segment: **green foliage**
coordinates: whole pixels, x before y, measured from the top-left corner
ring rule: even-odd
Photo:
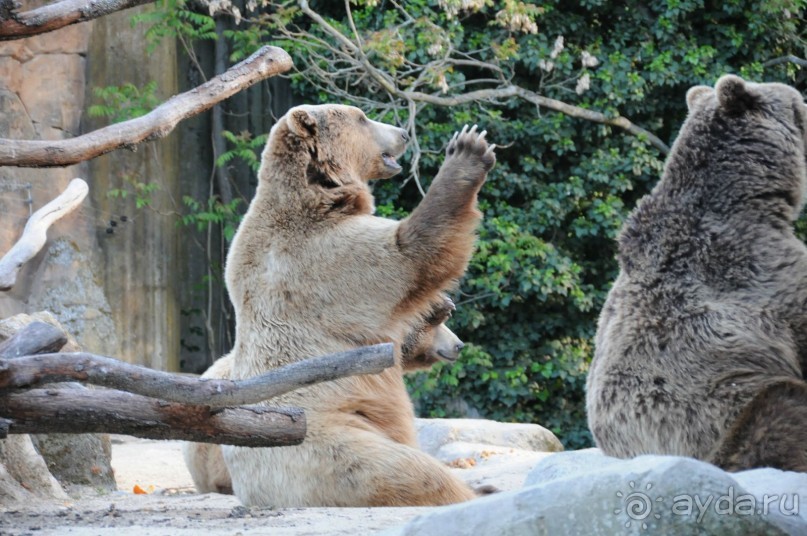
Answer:
[[[198,231],[203,231],[211,224],[221,227],[223,236],[228,243],[232,240],[242,217],[238,210],[242,200],[237,198],[228,203],[223,203],[216,197],[207,198],[206,203],[202,203],[189,196],[183,196],[183,203],[187,208],[189,212],[180,217],[180,224],[187,226],[195,226]]]
[[[109,117],[114,122],[119,122],[145,115],[158,105],[160,101],[155,94],[157,87],[156,82],[152,81],[141,88],[129,83],[119,86],[93,87],[93,95],[103,103],[91,105],[88,109],[89,117]]]
[[[135,201],[135,205],[137,209],[152,207],[155,193],[161,189],[159,183],[149,182],[142,182],[131,176],[127,176],[123,178],[127,186],[123,188],[115,188],[111,189],[107,192],[107,196],[111,199],[127,199],[130,195],[134,197]]]
[[[252,171],[257,172],[260,166],[260,153],[266,142],[269,135],[265,134],[254,136],[248,131],[244,131],[236,135],[226,130],[221,133],[227,141],[232,147],[216,159],[216,165],[220,167],[225,166],[234,159],[238,158],[245,162],[249,166]]]
[[[217,37],[214,18],[209,15],[192,11],[188,6],[186,0],[157,0],[155,7],[132,17],[131,21],[132,27],[142,23],[149,25],[145,35],[149,45],[148,50],[152,51],[163,38],[177,38],[187,41],[203,40],[208,39],[214,41]]]

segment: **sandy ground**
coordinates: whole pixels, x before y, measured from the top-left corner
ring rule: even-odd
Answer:
[[[87,497],[62,504],[47,503],[25,505],[0,513],[0,535],[148,536],[199,535],[319,535],[326,534],[355,536],[369,534],[400,525],[430,508],[300,508],[280,510],[245,508],[232,496],[213,494],[196,494],[182,458],[179,441],[153,441],[126,436],[113,436],[112,462],[119,490],[100,496]],[[452,469],[461,477],[473,485],[491,484],[503,490],[521,488],[526,473],[541,455],[520,459],[518,455],[504,452],[468,469]],[[133,494],[135,484],[150,493]]]

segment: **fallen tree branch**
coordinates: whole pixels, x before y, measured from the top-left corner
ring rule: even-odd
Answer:
[[[20,268],[40,251],[46,242],[48,229],[56,221],[76,209],[86,196],[88,192],[88,184],[80,178],[74,178],[61,194],[31,215],[25,226],[21,237],[7,253],[0,260],[0,291],[7,291],[14,286]]]
[[[14,0],[0,0],[0,41],[11,40],[49,32],[69,25],[95,19],[122,10],[148,3],[153,3],[155,0],[67,0],[47,5],[28,11],[18,13],[19,4]]]
[[[178,404],[113,390],[36,389],[0,396],[0,434],[7,426],[7,433],[19,434],[30,433],[118,433],[153,439],[172,439],[255,447],[298,445],[303,441],[306,431],[306,421],[303,411],[298,408],[243,407],[215,409],[205,406]]]
[[[67,337],[62,330],[45,322],[35,321],[19,329],[16,333],[0,344],[0,358],[14,358],[45,353],[58,352],[68,341]]]
[[[176,375],[130,364],[111,358],[85,353],[56,353],[0,360],[0,389],[26,388],[52,382],[75,381],[107,387],[180,403],[218,407],[257,403],[305,386],[353,375],[378,373],[394,364],[393,344],[386,343],[299,361],[246,380],[200,379]]]
[[[248,58],[193,90],[174,96],[144,116],[108,126],[77,137],[63,140],[24,140],[0,139],[0,166],[35,167],[59,167],[75,164],[123,147],[132,148],[139,143],[163,137],[170,133],[180,121],[204,111],[241,90],[267,78],[289,70],[292,66],[292,59],[283,49],[270,46],[264,46]]]

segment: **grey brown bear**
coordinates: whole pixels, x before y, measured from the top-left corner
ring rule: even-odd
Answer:
[[[692,456],[731,470],[768,466],[807,472],[807,385],[803,379],[807,364],[807,248],[794,234],[793,225],[802,208],[807,184],[807,107],[797,90],[782,84],[754,84],[730,75],[722,77],[713,88],[698,86],[686,93],[689,113],[665,165],[661,181],[639,204],[623,226],[618,245],[619,275],[601,312],[596,338],[596,350],[587,381],[588,422],[598,446],[608,455],[627,457],[650,453]]]

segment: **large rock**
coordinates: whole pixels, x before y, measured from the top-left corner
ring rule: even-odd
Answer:
[[[15,435],[11,434],[5,439],[0,440],[0,506],[8,506],[12,504],[30,501],[31,499],[64,500],[69,498],[58,482],[49,472],[45,462],[35,449],[29,435]]]
[[[422,450],[434,456],[439,456],[440,449],[446,444],[460,442],[485,445],[502,446],[537,452],[555,452],[563,450],[563,446],[552,432],[537,424],[505,423],[481,419],[416,419],[419,443]]]
[[[108,434],[37,434],[31,436],[32,443],[44,460],[50,473],[67,489],[80,494],[80,487],[88,487],[96,491],[114,491],[117,487],[115,477],[111,465],[111,442]]]
[[[666,456],[644,456],[630,460],[619,460],[603,456],[598,450],[554,454],[539,462],[527,478],[527,487],[519,491],[503,493],[467,503],[437,509],[387,533],[401,535],[440,534],[507,534],[511,536],[541,534],[576,534],[599,535],[626,534],[677,534],[788,535],[807,534],[807,518],[798,516],[799,507],[807,501],[807,475],[770,470],[729,474],[712,465],[689,458]]]
[[[562,446],[552,432],[536,424],[505,423],[481,419],[417,419],[418,438],[421,449],[452,467],[457,475],[474,487],[491,486],[503,490],[519,489],[523,484],[525,476],[532,467],[551,452],[562,450]]]

